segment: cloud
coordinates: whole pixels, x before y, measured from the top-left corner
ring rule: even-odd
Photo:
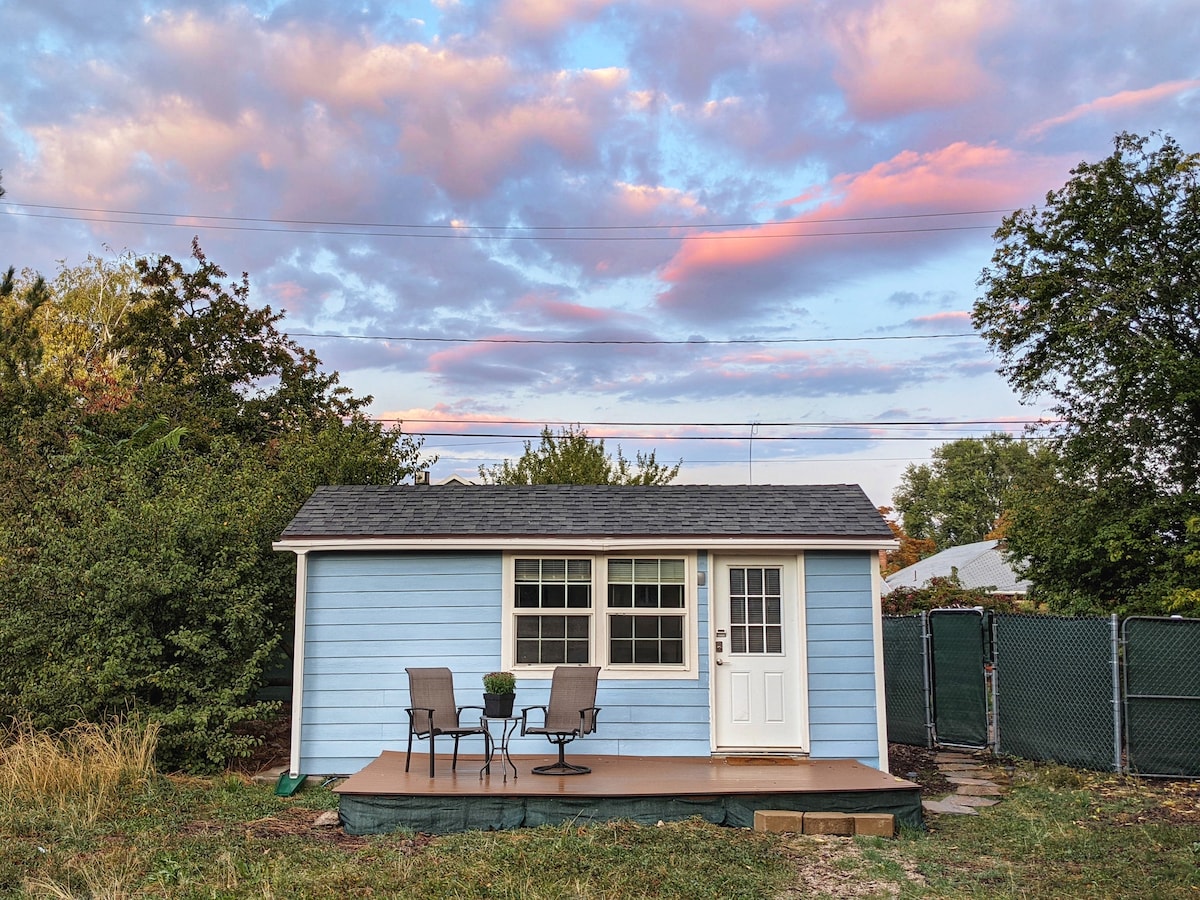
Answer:
[[[994,211],[982,216],[974,211],[1014,208],[1045,184],[1047,161],[1027,158],[1008,148],[957,143],[929,152],[904,151],[861,172],[836,176],[825,191],[802,195],[780,202],[785,206],[809,205],[812,212],[746,229],[704,232],[685,242],[659,275],[665,286],[656,299],[663,309],[688,321],[749,320],[770,311],[785,292],[793,296],[815,295],[834,283],[854,278],[863,265],[909,267],[922,258],[935,256],[965,236],[992,229],[999,222]],[[956,217],[921,218],[926,213],[961,213]]]
[[[847,104],[856,116],[869,120],[890,118],[923,110],[963,104],[990,87],[993,77],[982,54],[985,41],[1014,15],[1014,3],[1009,0],[931,0],[921,3],[886,0],[862,10],[853,10],[827,22],[831,39],[839,54],[835,76],[845,91]]]
[[[1123,91],[1079,105],[1065,113],[1036,123],[1025,130],[1023,137],[1038,137],[1057,127],[1095,114],[1107,116],[1158,102],[1162,100],[1187,94],[1200,88],[1200,78],[1167,82],[1144,89]]]

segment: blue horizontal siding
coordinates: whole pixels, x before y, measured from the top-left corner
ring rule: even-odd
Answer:
[[[449,665],[454,672],[457,701],[465,705],[482,703],[481,675],[498,667],[500,657],[501,555],[492,553],[313,553],[308,560],[301,764],[308,774],[342,774],[360,769],[383,750],[403,748],[407,737],[408,684],[405,668]]]
[[[403,750],[407,739],[408,666],[449,666],[454,673],[457,700],[462,706],[481,703],[481,674],[499,667],[501,657],[502,561],[501,553],[313,553],[308,560],[303,727],[300,745],[302,766],[308,774],[344,774],[358,770],[385,749]],[[809,728],[813,758],[853,758],[878,766],[877,724],[871,594],[873,554],[861,552],[819,552],[805,555]],[[597,701],[601,710],[598,731],[576,744],[577,752],[634,755],[707,755],[711,752],[709,717],[709,586],[697,590],[698,678],[673,680],[601,678]],[[518,678],[517,709],[547,702],[550,680]],[[517,737],[511,747],[517,754],[548,754],[554,751],[543,737]],[[707,575],[711,558],[700,552],[697,567]],[[468,741],[463,752],[478,753]]]
[[[462,706],[482,703],[481,675],[501,665],[502,561],[500,553],[395,553],[313,553],[308,559],[301,763],[307,774],[343,774],[361,769],[384,749],[404,749],[407,741],[408,667],[448,666],[454,674],[456,701]],[[598,687],[599,729],[577,745],[581,752],[635,755],[707,755],[710,751],[706,638],[701,644],[700,679],[602,679]],[[547,703],[550,679],[523,679],[518,675],[517,709]],[[548,754],[555,751],[543,736],[517,737],[512,740],[513,753]],[[696,609],[698,627],[707,635],[707,588],[701,588]],[[467,743],[463,752],[477,752]]]
[[[822,551],[805,554],[804,585],[806,604],[806,634],[808,649],[810,756],[817,759],[853,758],[873,767],[879,767],[878,723],[879,703],[875,693],[874,619],[872,566],[879,564],[874,553]]]

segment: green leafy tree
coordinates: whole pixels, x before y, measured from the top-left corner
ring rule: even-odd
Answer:
[[[514,462],[510,460],[488,467],[482,465],[478,471],[484,483],[503,485],[564,484],[600,484],[649,485],[670,483],[678,474],[683,460],[671,467],[657,462],[655,452],[638,453],[633,463],[624,457],[619,447],[615,459],[606,453],[603,439],[591,439],[583,428],[570,426],[561,429],[557,435],[547,426],[541,432],[540,444],[536,449],[527,440],[523,455]]]
[[[359,409],[370,399],[352,397],[315,358],[276,330],[278,315],[250,306],[246,280],[230,288],[197,248],[194,272],[167,259],[140,262],[128,305],[110,328],[88,334],[97,358],[111,363],[112,386],[104,401],[62,361],[72,353],[46,354],[45,346],[75,346],[54,324],[70,315],[52,307],[67,300],[43,284],[32,307],[28,291],[10,290],[0,312],[20,326],[3,332],[10,344],[0,348],[15,364],[0,371],[0,390],[22,397],[42,380],[56,386],[55,403],[27,404],[11,416],[13,439],[0,442],[0,668],[0,716],[27,715],[42,727],[63,728],[81,717],[97,720],[132,708],[160,722],[160,763],[174,769],[209,770],[250,751],[256,740],[249,724],[272,710],[255,698],[267,668],[286,647],[294,604],[294,559],[270,546],[316,485],[332,483],[396,483],[428,462],[421,459],[420,442],[368,420]],[[94,270],[70,282],[86,292]]]
[[[1000,357],[1000,370],[1025,400],[1048,398],[1058,422],[1052,430],[1059,459],[1058,476],[1016,508],[1007,537],[1010,549],[1046,600],[1062,608],[1157,610],[1174,590],[1197,585],[1197,571],[1188,565],[1188,522],[1200,512],[1200,155],[1184,152],[1171,137],[1146,138],[1126,133],[1116,136],[1114,154],[1096,163],[1080,163],[1065,186],[1048,194],[1044,205],[1007,216],[996,234],[998,245],[979,282],[985,292],[973,308],[974,324]]]
[[[935,449],[929,464],[909,464],[893,494],[894,508],[899,516],[903,533],[913,540],[930,542],[930,549],[924,555],[951,547],[999,536],[1015,485],[1025,482],[1040,483],[1051,465],[1052,455],[1050,451],[1006,434],[997,433],[981,439],[962,439],[946,443]]]

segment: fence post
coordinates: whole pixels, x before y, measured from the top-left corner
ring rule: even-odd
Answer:
[[[1113,737],[1114,771],[1119,773],[1123,771],[1122,760],[1123,731],[1121,693],[1120,636],[1120,632],[1117,615],[1113,613],[1110,617],[1111,629],[1111,661],[1113,701]]]
[[[922,655],[923,666],[922,667],[924,691],[926,746],[931,748],[935,746],[932,707],[932,692],[930,654],[931,634],[929,627],[928,611],[922,611],[920,615]]]
[[[991,672],[991,712],[990,716],[992,753],[998,753],[1000,744],[999,694],[997,682],[1000,672],[999,658],[1000,654],[999,632],[998,628],[1000,617],[994,614],[991,618],[991,645],[992,649]]]

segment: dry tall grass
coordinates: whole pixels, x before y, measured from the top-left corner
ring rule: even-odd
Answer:
[[[68,812],[90,824],[111,808],[122,791],[145,785],[154,774],[154,756],[159,730],[157,723],[118,718],[106,723],[81,722],[63,732],[55,734],[37,730],[28,721],[16,721],[0,731],[0,809],[39,807],[47,811]]]

